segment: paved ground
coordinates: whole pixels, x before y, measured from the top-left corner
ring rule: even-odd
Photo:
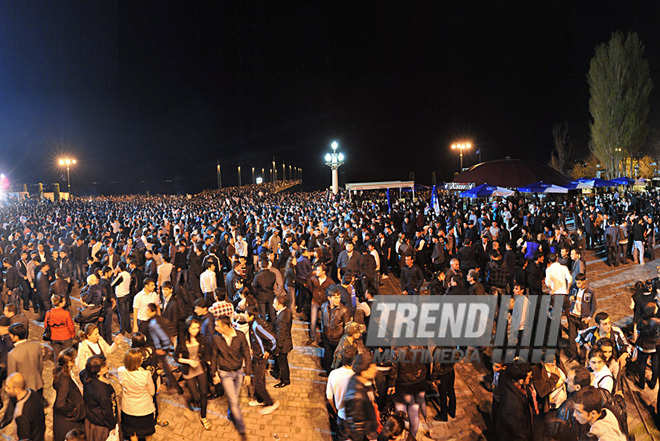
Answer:
[[[263,416],[248,406],[247,394],[244,388],[241,394],[241,404],[250,440],[257,441],[284,440],[332,440],[325,405],[325,379],[319,376],[321,348],[301,346],[307,339],[308,323],[296,320],[293,327],[294,350],[290,355],[292,385],[283,389],[273,389],[274,380],[268,376],[267,383],[270,394],[283,405],[271,415]],[[430,438],[438,440],[462,440],[493,439],[488,430],[488,411],[490,407],[490,395],[481,384],[482,376],[487,372],[481,365],[461,364],[456,367],[456,387],[458,403],[457,418],[444,423],[432,420],[437,411],[429,405],[429,418]],[[610,269],[596,256],[590,254],[587,259],[587,273],[589,282],[596,290],[598,309],[608,311],[615,322],[621,326],[630,322],[630,287],[635,281],[655,276],[658,261],[649,262],[643,267],[631,264]],[[157,429],[155,439],[235,440],[239,436],[226,417],[227,406],[223,397],[209,402],[209,417],[213,425],[211,432],[203,430],[198,413],[186,409],[184,396],[160,394],[159,398],[161,415],[170,421],[170,426]],[[653,429],[656,438],[660,439],[652,418],[657,392],[647,389],[641,393],[633,387],[635,397],[639,400],[640,412],[637,412],[632,396],[627,392],[629,423],[638,440],[650,439],[644,428],[642,419]],[[48,344],[43,343],[47,359],[44,371],[45,395],[51,404],[55,399],[52,387],[52,352]],[[384,282],[383,292],[389,294],[398,293],[398,281],[391,277]],[[115,368],[121,365],[121,360],[128,346],[124,345],[121,349],[109,357],[110,364]],[[43,329],[39,323],[32,321],[30,335],[33,340],[40,339]],[[47,411],[47,440],[51,440],[52,411],[49,407]],[[8,440],[11,436],[13,428],[9,427],[0,432]],[[35,318],[33,314],[27,313],[31,320]]]

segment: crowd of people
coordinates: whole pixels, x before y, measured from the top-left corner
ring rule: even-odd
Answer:
[[[278,192],[257,185],[204,192],[193,196],[136,196],[81,198],[59,203],[36,201],[13,202],[0,209],[0,252],[3,264],[3,314],[0,318],[0,375],[8,401],[2,426],[15,422],[20,439],[44,440],[44,396],[42,338],[51,343],[54,365],[53,440],[83,439],[105,441],[110,436],[151,439],[156,427],[170,424],[158,412],[159,393],[183,394],[205,430],[214,429],[207,415],[208,400],[224,396],[229,418],[242,440],[247,436],[239,398],[242,384],[247,386],[250,405],[266,416],[281,407],[266,387],[267,374],[278,379],[273,388],[287,388],[292,382],[288,358],[293,349],[292,320],[310,322],[306,345],[323,347],[320,376],[327,379],[327,408],[335,436],[340,440],[407,440],[428,436],[429,405],[435,408],[437,422],[457,417],[454,363],[406,359],[409,347],[375,348],[364,345],[372,305],[390,276],[402,295],[566,295],[563,311],[568,324],[561,353],[549,351],[542,363],[531,364],[521,358],[505,365],[482,360],[491,374],[486,386],[492,393],[492,432],[502,440],[575,439],[625,440],[628,434],[622,383],[630,372],[639,388],[656,387],[659,365],[656,348],[660,343],[658,304],[660,278],[638,283],[630,300],[635,326],[628,334],[613,325],[607,313],[597,310],[598,293],[589,287],[585,254],[595,249],[606,253],[608,265],[652,260],[660,197],[657,193],[610,193],[534,202],[518,196],[479,203],[441,194],[438,207],[431,207],[423,193],[419,200],[402,200],[389,206],[385,198],[367,194],[346,198],[325,193]],[[116,374],[119,390],[109,380],[107,357],[118,350],[126,353]],[[395,363],[375,363],[374,352],[389,348],[401,353]],[[30,338],[26,311],[33,311],[45,335]],[[630,359],[635,359],[635,369],[625,369]],[[650,360],[651,381],[645,381]]]

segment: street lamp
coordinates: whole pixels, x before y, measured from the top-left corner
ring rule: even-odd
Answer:
[[[463,150],[466,150],[471,148],[472,147],[471,143],[467,142],[468,143],[460,143],[452,144],[451,148],[454,150],[458,150],[460,155],[460,172],[464,171],[463,170]]]
[[[338,180],[338,169],[344,162],[344,155],[341,153],[337,153],[338,144],[335,140],[330,144],[334,152],[325,154],[325,164],[331,168],[332,172],[332,190],[333,194],[337,194],[339,185]]]
[[[66,166],[67,176],[68,197],[70,198],[71,196],[70,175],[70,167],[71,165],[75,165],[77,163],[76,159],[66,158],[63,158],[59,159],[59,165],[64,166]]]
[[[625,173],[625,167],[622,167],[623,160],[622,155],[622,148],[618,147],[619,148],[614,148],[615,153],[616,169],[616,174],[619,174],[621,169],[623,168],[623,173],[620,173],[622,177]]]

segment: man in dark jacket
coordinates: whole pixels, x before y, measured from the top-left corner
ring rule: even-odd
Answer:
[[[26,388],[24,377],[19,373],[13,373],[7,379],[5,390],[9,398],[8,405],[3,418],[0,424],[0,428],[4,428],[15,420],[18,439],[28,439],[32,441],[43,441],[45,437],[46,426],[45,421],[45,416],[41,397],[35,391]]]
[[[500,404],[498,419],[498,433],[500,441],[533,441],[533,419],[535,412],[530,404],[529,395],[529,386],[532,373],[531,365],[525,362],[516,361],[507,369],[501,373],[499,380]]]
[[[568,323],[569,345],[566,352],[570,358],[575,358],[579,355],[576,339],[579,331],[586,328],[591,318],[595,314],[596,308],[596,299],[593,289],[587,286],[586,278],[582,273],[576,277],[574,285],[570,288],[568,299],[566,313]]]
[[[404,295],[418,295],[424,282],[424,278],[421,269],[413,262],[413,258],[410,254],[405,257],[405,264],[401,270],[401,289]]]
[[[375,395],[372,383],[376,376],[377,370],[371,354],[367,353],[361,353],[356,356],[353,362],[353,370],[356,374],[349,379],[344,398],[344,402],[348,435],[350,440],[375,440],[378,436],[378,420],[375,411],[374,403],[372,399]]]
[[[274,304],[274,308],[276,312],[276,317],[274,327],[277,343],[274,353],[275,361],[273,369],[273,375],[280,380],[274,387],[281,388],[290,385],[290,371],[288,361],[288,354],[293,348],[291,331],[292,323],[292,313],[288,306],[288,298],[285,293],[276,297]]]
[[[214,384],[223,383],[228,405],[228,418],[235,426],[242,440],[246,440],[245,427],[240,407],[239,394],[241,385],[244,381],[247,386],[251,384],[252,365],[250,357],[250,349],[244,334],[234,329],[231,324],[231,320],[226,316],[220,316],[215,323],[215,328],[217,332],[212,341],[212,360],[211,369]],[[243,367],[245,365],[245,373]]]
[[[321,364],[325,371],[319,375],[327,377],[331,371],[332,357],[339,342],[344,333],[344,327],[350,320],[349,310],[345,306],[341,304],[341,294],[336,285],[332,285],[326,292],[327,301],[322,305],[321,310],[322,342],[324,353]]]
[[[460,270],[465,276],[469,270],[477,268],[478,264],[477,263],[474,246],[473,248],[472,244],[472,240],[466,239],[463,246],[459,249],[457,253],[460,264]]]
[[[17,268],[11,264],[11,260],[8,258],[3,258],[3,265],[5,270],[4,279],[4,284],[8,290],[8,303],[12,303],[19,307],[20,303],[20,277]]]
[[[534,254],[533,260],[529,261],[525,271],[526,273],[526,279],[529,290],[529,295],[542,295],[542,285],[544,277],[543,271],[541,268],[544,258],[543,254],[537,250]]]
[[[266,388],[266,373],[269,356],[276,350],[277,344],[275,336],[266,329],[266,323],[257,316],[259,312],[255,306],[249,306],[246,312],[246,317],[249,324],[249,333],[253,357],[252,358],[254,377],[254,399],[250,403],[251,406],[261,405],[265,406],[258,412],[263,415],[270,414],[280,406],[279,401],[274,402],[270,396]]]
[[[262,320],[268,320],[268,322],[272,324],[275,319],[275,314],[272,303],[274,299],[274,289],[276,281],[276,276],[269,269],[269,264],[268,260],[260,260],[260,270],[255,276],[252,285],[258,305],[259,310],[259,314]]]
[[[36,276],[35,288],[40,308],[40,314],[38,320],[36,321],[43,322],[47,311],[51,309],[50,298],[50,289],[49,270],[50,268],[48,263],[43,263],[39,269],[39,271]]]
[[[611,265],[617,266],[619,265],[618,261],[619,231],[618,227],[614,223],[614,222],[610,220],[609,225],[605,231],[605,242],[607,249],[607,266],[613,266]]]

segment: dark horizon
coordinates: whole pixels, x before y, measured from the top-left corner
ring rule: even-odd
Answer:
[[[237,166],[241,164],[243,184],[251,180],[251,167],[269,169],[274,155],[281,176],[281,164],[303,167],[304,189],[320,189],[330,185],[330,172],[322,159],[336,139],[347,161],[340,171],[341,182],[407,179],[412,170],[418,183],[429,184],[434,170],[439,181],[450,180],[460,163],[449,147],[453,141],[470,138],[476,147],[463,158],[465,168],[477,163],[480,148],[483,161],[511,157],[547,163],[552,149],[552,125],[566,121],[579,158],[588,155],[589,124],[587,70],[596,46],[609,40],[612,31],[637,32],[645,45],[652,78],[657,80],[660,32],[654,21],[656,4],[560,0],[546,4],[510,2],[415,3],[378,5],[328,2],[262,2],[258,1],[188,4],[157,2],[43,2],[18,0],[3,3],[0,18],[0,146],[0,169],[14,184],[58,182],[65,191],[67,174],[55,164],[58,156],[66,153],[79,161],[71,171],[72,190],[80,194],[94,192],[92,182],[120,182],[132,192],[186,193],[216,187],[216,160],[221,162],[224,187],[237,185]],[[648,149],[658,144],[657,94],[652,92]]]

